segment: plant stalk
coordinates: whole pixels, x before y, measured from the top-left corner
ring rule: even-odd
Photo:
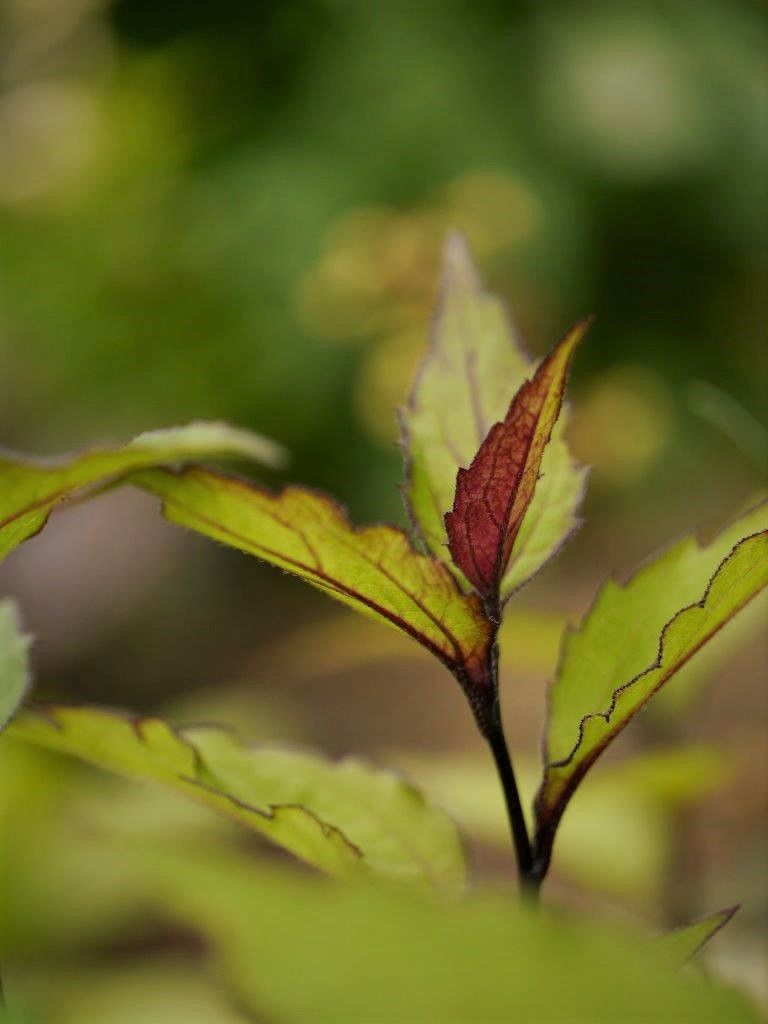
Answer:
[[[536,873],[532,848],[525,820],[514,770],[497,707],[493,724],[486,735],[496,765],[497,771],[503,790],[516,859],[520,884],[523,891],[530,896],[537,897],[541,879]]]

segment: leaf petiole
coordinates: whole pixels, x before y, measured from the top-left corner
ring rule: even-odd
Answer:
[[[541,879],[536,873],[532,850],[513,766],[506,740],[500,721],[487,732],[486,738],[492,752],[500,782],[502,786],[515,853],[520,884],[525,893],[537,898]]]
[[[481,731],[488,744],[492,754],[503,793],[517,865],[519,883],[523,892],[537,898],[542,876],[537,874],[532,845],[530,840],[513,765],[502,723],[499,694],[498,665],[498,646],[493,644],[489,667],[493,685],[493,704],[481,727]]]

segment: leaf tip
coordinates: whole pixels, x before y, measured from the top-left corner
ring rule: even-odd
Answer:
[[[456,229],[452,229],[448,232],[443,246],[441,282],[443,292],[457,288],[461,288],[471,291],[480,291],[481,283],[467,238],[462,232]]]

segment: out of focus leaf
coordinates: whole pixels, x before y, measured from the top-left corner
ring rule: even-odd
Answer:
[[[480,893],[462,901],[445,904],[409,899],[379,888],[366,891],[265,869],[248,862],[188,856],[182,859],[158,851],[146,870],[154,873],[171,915],[201,930],[217,953],[222,973],[253,1013],[292,1024],[337,1024],[341,1021],[386,1024],[395,1021],[473,1024],[507,1021],[533,1021],[548,1024],[636,1021],[695,1021],[699,1024],[745,1024],[758,1020],[741,996],[671,969],[664,953],[654,942],[602,925],[534,910],[501,892]]]
[[[653,750],[610,766],[609,770],[598,771],[575,808],[563,821],[558,834],[557,871],[582,887],[636,900],[656,899],[672,852],[671,814],[706,797],[727,778],[727,766],[719,749],[696,746]],[[474,755],[429,756],[395,753],[388,759],[408,773],[433,802],[446,808],[469,838],[506,850],[509,843],[509,827],[498,780],[488,758]],[[514,765],[524,807],[536,789],[539,771],[533,759],[518,756]],[[606,841],[610,835],[611,857],[605,857]]]
[[[567,635],[560,671],[552,687],[546,735],[546,762],[543,781],[536,800],[537,825],[543,857],[548,858],[556,826],[574,790],[597,757],[657,690],[768,583],[768,506],[763,505],[742,517],[705,547],[689,537],[641,570],[623,587],[612,581],[606,584],[578,630]]]
[[[455,495],[452,510],[444,516],[450,551],[455,564],[473,585],[489,607],[498,608],[501,581],[511,558],[515,542],[537,486],[542,459],[562,404],[568,368],[574,352],[588,325],[586,320],[572,329],[517,392],[504,419],[491,427],[467,469],[460,468],[457,473]]]
[[[402,416],[407,463],[407,500],[414,524],[428,547],[438,558],[448,561],[444,516],[453,504],[458,469],[469,466],[492,425],[503,419],[515,394],[532,371],[532,363],[523,351],[500,300],[484,291],[463,237],[454,234],[449,237],[444,252],[440,302],[433,329],[432,346],[417,377],[409,403]],[[584,471],[574,466],[560,432],[556,431],[542,461],[540,482],[517,535],[502,586],[503,598],[533,575],[556,551],[577,524],[576,515],[584,485]]]
[[[695,380],[689,382],[684,396],[690,409],[713,425],[732,441],[736,448],[750,461],[764,478],[768,473],[768,432],[761,422],[729,393],[707,381]]]
[[[28,1009],[25,1021],[49,1024],[81,1024],[103,1022],[114,1024],[246,1024],[250,1018],[237,1010],[198,964],[184,962],[178,955],[162,957],[156,953],[142,963],[100,964],[98,971],[68,966],[53,968],[48,964],[13,973],[14,1004],[23,1003]]]
[[[55,506],[82,490],[112,483],[141,468],[179,463],[206,457],[228,457],[252,459],[270,465],[279,464],[283,456],[282,450],[274,443],[255,434],[220,423],[195,422],[185,426],[143,433],[125,445],[97,449],[49,460],[34,459],[14,453],[0,453],[0,558],[41,529]]]
[[[146,889],[140,877],[129,876],[123,850],[127,843],[137,843],[147,850],[164,841],[179,850],[192,846],[216,847],[243,840],[242,827],[171,788],[160,785],[139,785],[127,779],[95,771],[87,764],[49,752],[4,734],[0,740],[0,857],[5,884],[0,887],[0,949],[8,969],[8,988],[17,991],[12,965],[45,959],[61,965],[90,948],[119,942],[121,937],[145,927],[147,912]]]
[[[21,632],[16,605],[10,600],[6,599],[0,602],[0,731],[4,728],[22,700],[29,686],[28,650],[30,638]]]
[[[100,709],[52,707],[25,713],[13,724],[11,736],[76,756],[109,770],[140,780],[160,782],[248,826],[310,864],[332,874],[346,876],[365,871],[408,882],[422,882],[446,889],[460,889],[464,876],[464,859],[458,834],[448,816],[426,804],[421,794],[397,777],[352,760],[330,763],[310,753],[271,749],[245,748],[228,733],[207,727],[176,731],[160,718],[131,719]]]
[[[657,940],[657,944],[661,946],[671,965],[676,966],[682,966],[692,958],[724,927],[728,924],[739,908],[735,906],[711,914],[688,925],[676,929],[663,935]]]
[[[299,627],[279,639],[269,650],[269,663],[277,667],[274,674],[282,678],[310,680],[357,670],[369,669],[374,666],[420,656],[420,652],[402,635],[379,629],[372,623],[357,617],[332,615]],[[556,667],[559,642],[567,620],[562,613],[515,605],[506,609],[499,635],[502,651],[506,642],[515,646],[515,671],[544,679],[552,675]],[[307,649],[313,650],[312,660],[306,658]]]
[[[487,654],[491,639],[490,629],[477,596],[462,594],[448,570],[439,561],[415,552],[404,532],[384,524],[354,530],[340,507],[328,497],[303,487],[289,487],[276,495],[240,480],[201,469],[190,469],[178,474],[160,470],[138,474],[134,481],[161,498],[167,519],[261,558],[295,574],[344,603],[413,637],[451,669],[469,693],[488,690]]]

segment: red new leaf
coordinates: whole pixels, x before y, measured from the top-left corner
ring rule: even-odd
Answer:
[[[524,383],[512,401],[505,419],[491,428],[468,469],[458,469],[453,509],[444,516],[453,561],[476,589],[492,613],[498,614],[499,586],[525,513],[531,501],[538,479],[542,457],[561,408],[568,367],[575,348],[591,322],[585,319],[571,329],[553,351],[543,361],[532,378]]]

